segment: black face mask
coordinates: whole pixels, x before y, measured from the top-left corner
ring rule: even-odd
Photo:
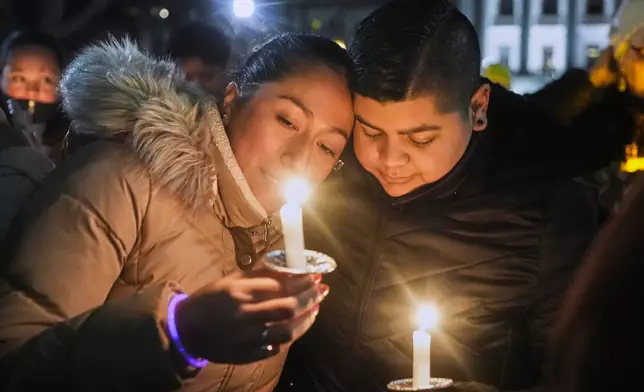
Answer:
[[[59,104],[57,102],[53,103],[40,103],[31,100],[13,99],[2,94],[2,100],[7,112],[8,117],[14,120],[21,119],[20,123],[24,121],[34,125],[46,123],[56,111]]]

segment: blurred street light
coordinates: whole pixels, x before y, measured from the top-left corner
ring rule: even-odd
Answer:
[[[164,8],[162,8],[159,12],[158,14],[161,19],[165,19],[169,17],[170,13],[168,9]]]
[[[250,18],[253,14],[255,9],[255,5],[253,0],[233,0],[233,12],[236,17],[241,18]]]

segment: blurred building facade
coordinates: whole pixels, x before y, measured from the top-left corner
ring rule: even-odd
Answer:
[[[610,21],[622,0],[452,0],[470,19],[480,34],[484,63],[504,63],[516,74],[546,75],[559,74],[571,67],[587,67],[609,43]],[[301,1],[298,29],[310,32],[317,32],[334,39],[348,41],[355,26],[363,17],[384,1],[348,1]]]
[[[26,21],[47,26],[55,23],[51,16],[70,9],[74,20],[78,18],[79,10],[85,10],[84,23],[70,23],[68,18],[60,18],[58,31],[57,35],[64,39],[67,47],[73,49],[106,35],[107,30],[118,36],[126,33],[135,37],[149,50],[163,54],[166,40],[172,28],[184,23],[199,21],[216,25],[226,31],[233,40],[234,51],[240,56],[258,41],[271,34],[281,31],[300,31],[324,35],[342,44],[348,44],[356,25],[370,12],[389,0],[290,0],[284,1],[254,0],[255,12],[251,18],[241,18],[234,15],[233,6],[236,0],[33,0],[41,6],[26,6],[24,0],[0,0],[0,36]],[[531,90],[572,67],[587,67],[609,43],[610,20],[623,0],[451,0],[472,22],[479,34],[483,57],[483,67],[493,63],[505,64],[513,73],[513,89],[523,92]],[[515,80],[519,84],[528,78],[531,86],[515,88]]]
[[[602,49],[609,45],[610,22],[621,1],[617,0],[487,0],[484,9],[484,29],[483,48],[485,62],[496,62],[506,64],[514,73],[525,74],[541,74],[560,73],[571,67],[586,67],[591,65]]]
[[[468,17],[478,31],[483,55],[483,67],[495,63],[505,64],[515,75],[512,89],[521,93],[533,91],[571,67],[585,68],[592,64],[609,42],[610,21],[623,0],[451,0]],[[291,7],[294,23],[297,30],[322,34],[330,38],[348,43],[358,22],[386,0],[290,0],[289,5],[297,3],[299,7]]]

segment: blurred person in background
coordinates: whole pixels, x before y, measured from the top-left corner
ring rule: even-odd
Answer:
[[[60,104],[57,94],[57,89],[64,63],[62,50],[58,42],[53,36],[37,31],[15,31],[7,37],[0,48],[0,106],[5,112],[12,127],[24,133],[29,140],[32,147],[58,162],[61,157],[61,146],[69,125],[59,108]]]
[[[174,31],[169,42],[168,53],[185,73],[188,81],[195,82],[208,92],[220,98],[225,86],[224,72],[228,64],[231,54],[231,44],[229,38],[219,29],[213,26],[197,23],[193,23],[181,27]]]
[[[577,117],[596,118],[599,122],[609,118],[614,121],[616,127],[630,139],[630,143],[617,160],[598,172],[589,181],[598,187],[599,203],[602,208],[600,220],[605,219],[611,211],[615,209],[628,187],[630,174],[644,169],[644,0],[629,0],[622,5],[612,21],[611,46],[604,51],[593,66],[589,70],[574,69],[567,72],[559,79],[549,84],[527,98],[546,110],[548,114],[563,124],[571,124]]]
[[[280,220],[275,216],[284,202],[283,183],[291,176],[305,177],[315,187],[334,170],[354,124],[351,89],[352,64],[346,52],[330,40],[310,35],[283,34],[256,48],[234,75],[220,108],[212,97],[186,80],[173,62],[150,58],[129,42],[108,42],[86,48],[67,69],[60,84],[63,107],[78,131],[96,134],[97,140],[78,149],[43,180],[10,229],[1,258],[8,268],[0,283],[0,383],[5,391],[32,391],[48,389],[95,391],[271,391],[279,378],[288,347],[310,327],[328,290],[317,277],[285,277],[254,268],[266,251],[281,248]]]

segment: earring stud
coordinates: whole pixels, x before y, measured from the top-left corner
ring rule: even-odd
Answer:
[[[337,172],[338,171],[344,166],[344,162],[342,160],[338,160],[335,164],[333,168],[333,172]]]

